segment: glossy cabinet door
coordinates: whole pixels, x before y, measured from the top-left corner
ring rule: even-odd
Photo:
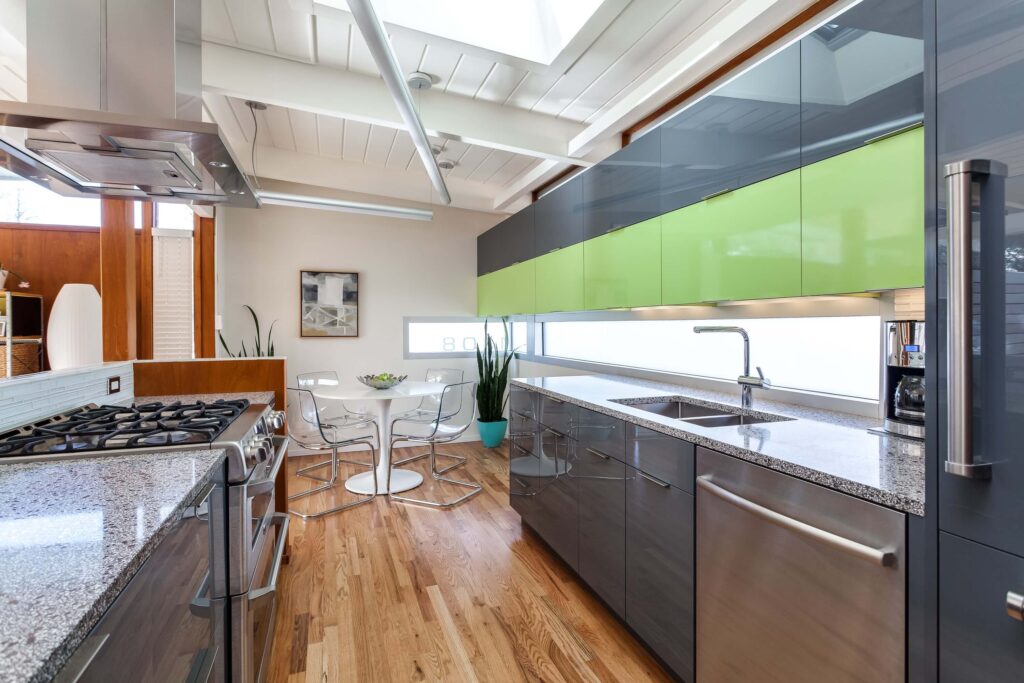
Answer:
[[[725,84],[662,124],[662,145],[661,212],[667,212],[699,202],[708,195],[739,188],[797,168],[800,162],[800,47],[794,44]]]
[[[667,305],[718,301],[800,296],[801,290],[801,262],[800,169],[668,213],[662,220],[662,303]]]
[[[661,212],[659,197],[660,192],[661,128],[656,128],[633,141],[581,175],[584,207],[584,238],[587,239],[658,216]]]
[[[535,250],[537,255],[543,255],[553,251],[577,244],[583,241],[583,210],[582,177],[576,176],[541,197],[533,204],[534,212]]]
[[[610,456],[615,459],[626,462],[625,444],[626,424],[623,420],[580,407],[576,415],[577,423],[575,434],[580,443],[581,447],[595,450],[601,454]]]
[[[521,517],[545,542],[549,547],[575,570],[578,566],[578,537],[577,482],[569,476],[575,465],[575,442],[566,436],[545,432],[539,442],[541,451],[530,454],[513,444],[510,453],[510,503]]]
[[[584,244],[578,243],[540,256],[535,259],[536,277],[536,313],[543,313],[584,310],[585,305],[584,290]]]
[[[661,304],[661,218],[657,217],[639,224],[588,240],[584,244],[584,289],[586,309],[591,310],[599,309],[641,307]]]
[[[493,272],[533,258],[536,254],[534,227],[534,205],[531,204],[479,236],[477,240],[478,256],[478,276]]]
[[[694,470],[695,448],[694,444],[632,423],[626,423],[626,464],[688,493],[694,493]]]
[[[694,496],[630,467],[627,471],[626,498],[626,621],[654,652],[684,681],[694,682]]]
[[[974,459],[991,464],[990,478],[968,479],[943,471],[947,457],[945,433],[938,433],[938,502],[939,528],[1024,558],[1024,403],[1024,359],[1020,345],[1024,275],[1024,171],[1019,150],[1024,149],[1024,21],[1024,0],[977,0],[971,3],[937,0],[937,89],[936,136],[938,156],[935,175],[938,203],[936,277],[939,292],[935,319],[945,320],[946,306],[947,199],[944,165],[969,159],[988,159],[1007,166],[1007,177],[992,176],[972,183],[973,254],[972,277],[973,378],[971,393]],[[946,430],[945,334],[940,331],[936,364],[940,381],[935,388],[939,429]]]
[[[801,170],[803,295],[847,293],[924,286],[924,130],[917,128],[805,167]]]
[[[494,271],[500,269],[501,255],[501,248],[500,239],[501,233],[497,226],[496,226],[479,235],[477,239],[477,272],[478,276],[482,276]]]
[[[941,531],[939,537],[940,581],[939,620],[939,654],[940,682],[945,683],[1008,683],[1020,681],[1024,672],[1024,622],[1011,618],[1006,609],[1007,592],[1024,595],[1024,559]]]
[[[861,146],[870,140],[923,120],[924,90],[924,56],[922,0],[864,0],[801,40],[801,104],[802,164],[807,165]]]
[[[533,313],[535,305],[535,262],[530,260],[478,277],[478,316],[498,316]]]
[[[570,475],[577,482],[579,506],[579,575],[608,606],[620,617],[625,617],[625,504],[626,466],[621,462],[581,443],[578,447],[575,465]]]

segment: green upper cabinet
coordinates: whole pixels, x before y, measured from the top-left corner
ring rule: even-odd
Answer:
[[[583,242],[585,309],[626,308],[661,305],[661,275],[661,216]]]
[[[799,296],[801,291],[801,274],[800,171],[796,170],[672,212],[663,216],[662,272],[664,305],[719,301]]]
[[[806,166],[802,171],[802,234],[803,295],[859,292],[924,286],[924,131],[918,128]]]
[[[536,313],[543,313],[584,310],[585,306],[584,293],[584,243],[578,243],[571,246],[559,249],[535,259],[536,277]]]
[[[478,302],[477,307],[479,316],[497,316],[534,313],[535,303],[535,260],[528,260],[478,277],[477,282]]]

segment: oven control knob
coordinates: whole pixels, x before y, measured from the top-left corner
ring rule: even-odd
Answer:
[[[244,453],[247,459],[252,459],[258,461],[264,460],[266,456],[263,449],[258,441],[254,439],[247,444],[244,448]]]
[[[268,422],[272,428],[276,430],[280,428],[284,425],[284,421],[285,415],[283,411],[272,411],[268,417]]]

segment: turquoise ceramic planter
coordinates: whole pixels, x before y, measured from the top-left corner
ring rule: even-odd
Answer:
[[[494,448],[500,445],[505,435],[508,422],[507,418],[499,421],[489,422],[477,421],[478,426],[481,439],[484,445],[489,448]]]

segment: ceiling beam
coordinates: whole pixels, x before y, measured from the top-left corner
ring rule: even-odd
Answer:
[[[209,42],[203,42],[203,87],[205,92],[258,101],[279,106],[403,130],[405,126],[383,81],[377,77],[265,55]],[[551,116],[435,90],[420,93],[418,105],[424,126],[429,135],[543,159],[589,166],[588,162],[567,154],[568,141],[584,130],[582,124]]]

